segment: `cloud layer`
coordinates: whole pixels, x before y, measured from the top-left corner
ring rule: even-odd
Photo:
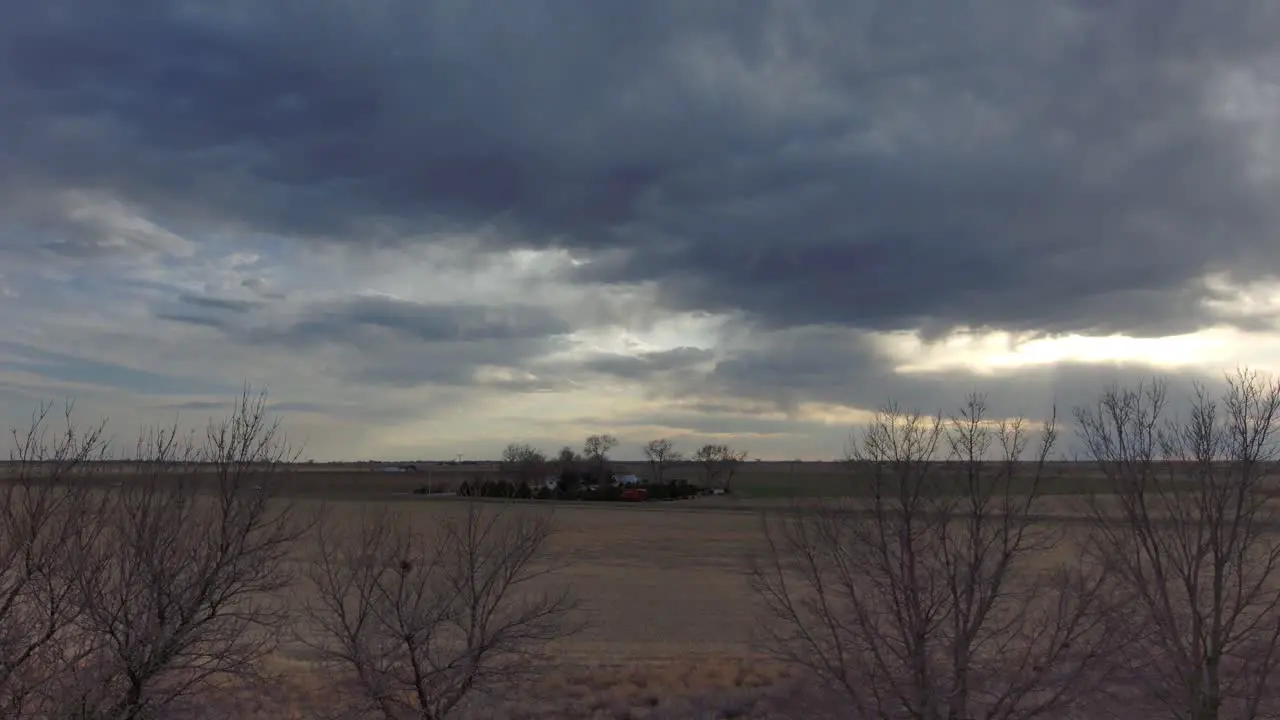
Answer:
[[[561,444],[598,428],[699,439],[728,432],[765,457],[836,455],[852,418],[890,396],[932,408],[985,389],[998,412],[1042,414],[1051,402],[1078,402],[1107,382],[1156,371],[1201,378],[1243,362],[1276,369],[1277,189],[1280,7],[1258,0],[1218,7],[1196,2],[815,2],[399,2],[135,2],[126,10],[76,2],[0,3],[0,330],[0,388],[6,408],[65,393],[130,422],[175,408],[202,408],[247,381],[267,383],[293,422],[331,456],[491,454],[509,439]]]

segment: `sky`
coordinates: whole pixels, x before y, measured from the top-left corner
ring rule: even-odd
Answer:
[[[646,0],[142,0],[130,3],[0,0],[0,369],[0,423],[20,428],[40,403],[75,398],[77,416],[125,440],[146,424],[197,424],[224,412],[245,382],[265,389],[292,442],[313,459],[495,457],[509,441],[554,449],[600,431],[620,437],[619,457],[638,457],[641,442],[666,435],[683,448],[723,441],[763,459],[838,458],[851,432],[883,403],[948,411],[972,391],[986,393],[993,417],[1065,415],[1109,386],[1159,375],[1182,388],[1238,367],[1280,371],[1280,4],[1270,0],[1064,0],[1046,4],[1011,0]]]

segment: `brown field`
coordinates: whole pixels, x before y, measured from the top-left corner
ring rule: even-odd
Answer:
[[[756,546],[757,517],[752,513],[710,507],[690,512],[651,512],[658,508],[575,504],[556,508],[558,532],[553,545],[555,560],[568,564],[558,580],[570,583],[582,601],[591,627],[553,648],[558,661],[535,687],[522,689],[519,702],[490,702],[474,709],[474,717],[584,718],[661,717],[680,718],[766,716],[770,708],[779,713],[798,690],[787,671],[752,654],[751,631],[755,609],[743,571],[746,554]],[[301,717],[318,702],[327,705],[312,682],[303,647],[282,651],[279,665],[293,676],[272,708],[262,707],[263,718],[292,710]],[[456,507],[454,501],[421,499],[397,505],[415,521],[427,524]],[[365,502],[339,501],[338,512],[354,518]],[[299,504],[303,513],[320,503],[306,499]]]
[[[516,700],[484,699],[471,710],[470,718],[713,718],[822,717],[827,703],[814,686],[753,651],[752,632],[759,615],[745,575],[746,558],[760,548],[758,510],[787,504],[786,495],[832,496],[850,485],[847,470],[834,463],[751,463],[735,482],[743,497],[715,497],[669,503],[627,504],[529,502],[525,507],[555,507],[558,531],[553,544],[555,559],[568,565],[559,578],[571,584],[583,603],[590,628],[554,647],[557,661],[535,685],[521,689]],[[454,498],[413,495],[411,490],[430,481],[434,490],[450,489],[479,473],[493,475],[497,467],[420,466],[416,473],[384,473],[379,466],[301,466],[281,477],[280,489],[305,515],[326,504],[339,520],[356,518],[362,508],[390,501],[416,523],[427,525],[458,506]],[[303,646],[284,646],[271,663],[283,678],[273,689],[229,700],[226,712],[245,718],[303,718],[333,706],[333,693],[342,692],[316,670]],[[1079,515],[1079,499],[1062,494],[1044,500],[1047,522]],[[1087,485],[1093,479],[1091,467],[1062,465],[1061,487]],[[129,480],[126,467],[94,476],[88,481],[109,487]],[[297,561],[309,561],[309,547],[302,546]],[[697,477],[676,471],[668,477]],[[293,597],[302,601],[302,586]]]
[[[759,615],[745,575],[746,557],[760,548],[758,510],[788,503],[778,492],[751,493],[752,488],[775,488],[788,481],[809,489],[808,495],[834,495],[847,477],[839,464],[760,463],[743,470],[736,484],[746,496],[644,504],[554,503],[558,532],[553,545],[555,559],[568,565],[559,578],[571,584],[583,603],[591,628],[553,648],[558,661],[535,686],[521,689],[518,701],[486,700],[472,710],[472,717],[575,718],[713,718],[820,717],[828,704],[816,688],[754,651],[752,632]],[[420,466],[416,473],[385,473],[378,469],[300,467],[282,482],[283,494],[293,496],[303,514],[326,504],[341,518],[355,519],[362,508],[390,500],[416,523],[428,524],[456,507],[456,500],[412,495],[410,490],[431,480],[434,489],[450,488],[480,472],[492,476],[497,467]],[[330,706],[333,690],[309,663],[305,647],[284,648],[273,663],[287,678],[273,693],[254,695],[236,710],[244,717],[301,717]],[[1050,498],[1045,512],[1073,512],[1060,498]],[[305,546],[298,560],[307,561]]]
[[[592,627],[554,647],[558,661],[537,685],[521,690],[518,701],[492,701],[474,708],[472,718],[772,718],[819,717],[830,705],[814,686],[753,650],[753,628],[760,617],[744,571],[747,555],[761,548],[757,509],[778,502],[706,499],[674,504],[633,505],[586,503],[556,505],[558,532],[553,547],[556,559],[568,565],[559,578],[570,583],[582,600]],[[283,651],[277,661],[290,677],[270,706],[262,705],[262,717],[301,717],[326,703],[301,647]],[[425,525],[456,506],[457,501],[419,498],[396,504],[398,508]],[[370,502],[341,501],[337,507],[351,519]],[[320,503],[309,499],[299,503],[304,512]]]

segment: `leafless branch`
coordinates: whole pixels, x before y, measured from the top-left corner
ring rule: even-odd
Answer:
[[[89,568],[102,498],[88,489],[88,479],[101,468],[108,451],[103,434],[104,424],[83,428],[74,421],[74,406],[69,402],[64,406],[62,427],[54,427],[53,405],[42,405],[32,416],[26,430],[11,430],[12,449],[5,477],[0,477],[0,713],[13,717],[37,716],[47,708],[47,700],[56,690],[58,684],[79,660],[77,622],[81,616],[75,581]]]
[[[752,565],[751,578],[768,611],[762,643],[774,656],[806,669],[845,695],[854,718],[997,718],[1008,720],[1042,717],[1069,710],[1096,682],[1111,641],[1106,626],[1109,608],[1105,569],[1051,554],[1065,539],[1035,523],[1035,511],[1058,430],[1053,418],[1047,422],[1036,445],[1025,420],[989,422],[983,398],[975,395],[949,420],[887,406],[852,445],[849,459],[857,481],[870,483],[870,497],[764,515],[766,550]]]
[[[306,610],[310,625],[300,634],[337,672],[353,678],[361,696],[355,715],[388,718],[445,718],[474,693],[490,692],[531,676],[545,659],[545,644],[575,633],[581,626],[572,618],[578,603],[566,588],[548,587],[547,543],[553,531],[550,514],[469,501],[439,525],[426,531],[416,530],[385,509],[365,514],[354,531],[343,532],[330,521],[321,524],[317,540],[319,558],[309,573],[318,601]]]
[[[726,492],[731,492],[733,479],[747,455],[746,451],[741,451],[724,444],[706,444],[699,448],[692,457],[693,462],[700,468],[704,484],[708,487],[718,486]]]
[[[617,438],[611,434],[593,434],[586,438],[583,445],[583,455],[585,459],[589,460],[593,468],[596,482],[604,483],[608,481],[610,463],[608,453],[617,446],[619,442]]]
[[[1186,418],[1169,417],[1167,385],[1159,381],[1132,388],[1111,388],[1094,407],[1077,410],[1081,438],[1115,494],[1092,498],[1098,553],[1115,558],[1120,579],[1144,633],[1127,647],[1127,679],[1145,700],[1182,719],[1280,717],[1275,690],[1280,643],[1280,545],[1269,483],[1275,477],[1277,415],[1280,410],[1280,384],[1246,369],[1228,377],[1225,392],[1217,399],[1197,385]]]
[[[83,652],[69,686],[62,687],[60,717],[139,719],[177,708],[203,693],[224,690],[231,683],[261,680],[260,661],[273,650],[286,617],[280,594],[292,581],[287,560],[294,542],[305,530],[290,503],[274,498],[274,486],[287,462],[294,460],[276,424],[268,419],[265,394],[254,395],[246,388],[228,419],[210,424],[202,441],[173,427],[144,432],[134,459],[142,474],[111,492],[102,506],[93,565],[77,577],[77,599],[81,612],[75,623]]]
[[[666,469],[669,464],[681,462],[682,454],[676,449],[673,441],[668,438],[659,438],[646,443],[642,449],[644,454],[650,465],[651,473],[651,482],[660,483],[664,482]]]
[[[526,486],[540,484],[547,476],[549,462],[544,453],[531,445],[518,443],[511,443],[504,449],[500,465],[501,475],[518,486]]]

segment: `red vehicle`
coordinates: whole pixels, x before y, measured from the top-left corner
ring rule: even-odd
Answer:
[[[621,492],[621,499],[624,501],[630,501],[637,502],[647,500],[647,489],[640,488],[638,489],[626,489]]]

